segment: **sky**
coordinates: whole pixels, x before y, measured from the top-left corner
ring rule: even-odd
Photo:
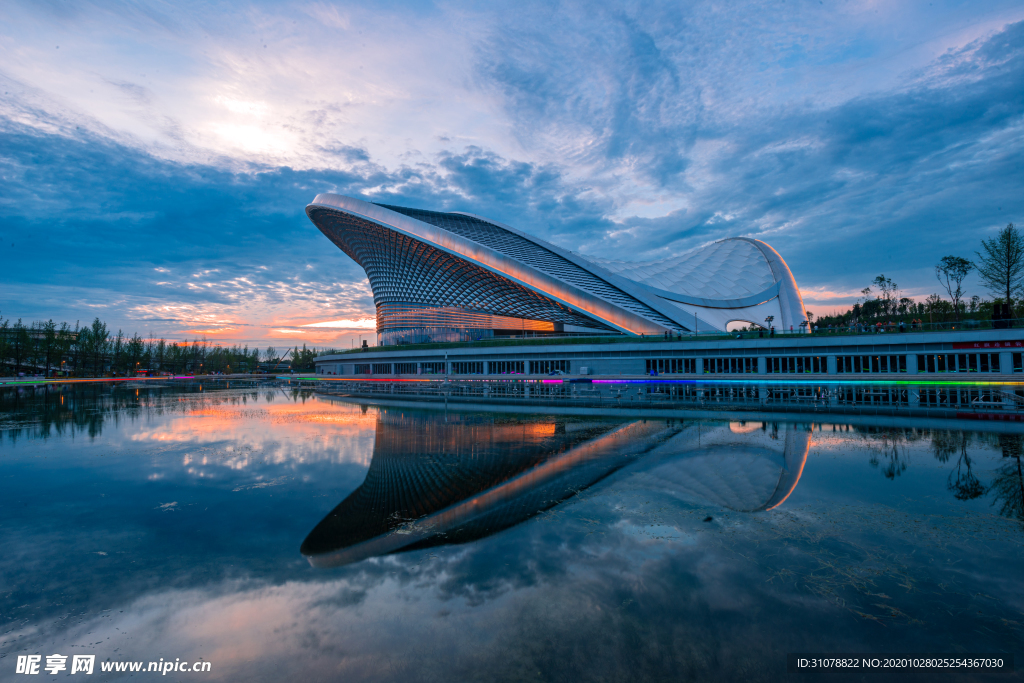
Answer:
[[[433,210],[465,211],[495,219],[585,255],[632,260],[665,258],[731,235],[762,238],[786,258],[810,310],[820,315],[849,307],[876,275],[885,274],[910,298],[941,291],[933,267],[945,254],[973,258],[975,249],[1009,222],[1024,223],[1024,2],[844,2],[813,0],[578,3],[282,2],[78,2],[9,0],[0,11],[0,317],[25,320],[89,321],[98,316],[114,329],[177,340],[202,336],[224,344],[346,346],[373,333],[373,300],[363,271],[313,227],[303,209],[320,191]],[[973,275],[966,282],[968,294],[988,294]]]

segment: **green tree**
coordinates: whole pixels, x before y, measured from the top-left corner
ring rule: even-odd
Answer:
[[[125,353],[127,357],[126,366],[128,375],[134,375],[141,364],[145,347],[145,341],[135,332],[132,337],[128,339],[125,345]]]
[[[1001,507],[1000,512],[1003,516],[1012,517],[1024,522],[1024,470],[1020,461],[1024,455],[1024,442],[1020,435],[999,435],[999,443],[1001,447],[1002,455],[1006,460],[999,469],[990,487],[994,497],[993,504],[999,503]]]
[[[126,348],[126,336],[120,328],[117,335],[113,340],[112,359],[111,367],[114,375],[116,375],[119,369],[124,373],[126,359],[124,355]]]
[[[1024,284],[1024,238],[1013,223],[1009,223],[997,236],[989,240],[982,240],[982,250],[976,253],[978,260],[975,265],[984,286],[998,296],[1005,297],[1005,301],[1012,306],[1012,299],[1021,289]]]
[[[57,327],[53,320],[51,319],[40,325],[41,334],[40,343],[42,348],[41,359],[45,361],[45,372],[44,376],[49,377],[54,355],[56,351],[57,333]]]
[[[162,338],[157,341],[155,348],[155,370],[162,372],[168,347],[166,340]]]
[[[896,303],[898,299],[899,288],[897,284],[883,274],[876,277],[872,283],[878,288],[881,293],[879,300],[882,315],[889,315],[895,313]],[[870,292],[870,288],[866,288],[862,292],[867,296]]]
[[[959,323],[960,303],[963,296],[962,282],[975,266],[971,261],[957,256],[944,256],[935,267],[935,273],[938,280],[947,291],[952,301],[955,320]]]
[[[6,374],[5,366],[11,354],[10,329],[10,324],[9,320],[0,317],[0,374]]]
[[[21,373],[22,364],[30,351],[30,338],[28,330],[20,319],[12,326],[11,335],[12,343],[11,354],[15,368],[15,374]]]
[[[68,369],[64,367],[64,361],[70,357],[72,347],[75,341],[73,332],[67,322],[62,322],[56,331],[55,348],[55,366],[61,369]]]
[[[74,356],[75,358],[75,371],[77,376],[84,376],[87,372],[87,364],[89,352],[91,345],[91,327],[80,327],[76,321]]]
[[[314,367],[314,358],[319,354],[316,348],[308,348],[304,343],[300,351],[297,345],[292,352],[292,368],[300,371],[305,370],[312,370]]]
[[[107,349],[109,341],[109,332],[105,323],[101,322],[97,316],[92,323],[89,335],[90,350],[93,357],[94,376],[102,376],[104,355]]]
[[[938,294],[933,293],[926,298],[925,305],[929,318],[929,323],[934,323],[935,315],[941,311],[941,305],[942,301]]]
[[[165,362],[169,365],[172,374],[179,374],[180,354],[180,348],[179,344],[175,342],[170,342],[167,346],[165,358]]]

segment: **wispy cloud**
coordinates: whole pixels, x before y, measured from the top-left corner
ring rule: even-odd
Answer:
[[[316,231],[303,214],[303,206],[322,190],[427,208],[470,211],[522,228],[571,249],[604,257],[658,258],[731,235],[758,236],[779,249],[814,302],[838,306],[882,271],[915,295],[934,291],[932,265],[947,252],[970,256],[980,238],[1010,221],[1024,222],[1024,118],[1024,10],[1010,2],[969,8],[940,3],[892,6],[847,2],[827,6],[811,1],[778,4],[525,3],[509,9],[400,4],[381,7],[331,4],[223,4],[173,11],[156,4],[82,6],[60,13],[43,4],[7,4],[0,11],[5,58],[0,69],[0,266],[5,274],[0,313],[33,319],[102,316],[117,325],[172,335],[215,334],[224,339],[342,341],[375,311],[362,271]],[[352,321],[353,327],[306,327],[327,321]]]

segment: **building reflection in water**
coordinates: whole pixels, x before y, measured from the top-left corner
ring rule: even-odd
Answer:
[[[747,513],[770,509],[783,503],[797,484],[807,456],[810,433],[794,425],[770,426],[766,423],[684,423],[662,420],[608,421],[550,417],[535,419],[410,414],[392,410],[379,413],[373,457],[364,482],[311,531],[300,550],[315,567],[340,566],[387,554],[479,539],[521,523],[617,473],[692,502],[716,505]]]
[[[639,471],[633,474],[633,480],[647,489],[664,491],[689,502],[717,506],[740,512],[757,512],[774,509],[784,503],[796,487],[806,462],[811,440],[810,430],[798,425],[761,422],[694,424],[680,433],[657,454],[638,463]]]

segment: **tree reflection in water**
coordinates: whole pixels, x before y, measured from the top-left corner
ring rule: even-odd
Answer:
[[[920,438],[916,429],[886,428],[872,428],[857,429],[871,447],[873,452],[869,462],[873,467],[879,467],[884,461],[884,465],[881,470],[886,479],[894,479],[907,470],[908,466],[908,446]]]
[[[972,461],[968,452],[968,447],[971,443],[971,436],[966,432],[943,432],[935,432],[933,439],[933,446],[936,457],[940,462],[947,462],[952,454],[958,455],[955,469],[950,472],[947,479],[947,489],[953,493],[955,498],[962,501],[972,500],[986,494],[986,488],[974,474],[972,470]]]
[[[1019,435],[999,435],[999,442],[1002,452],[1003,458],[1007,460],[997,471],[990,488],[993,494],[993,505],[1000,504],[1000,514],[1024,522],[1024,475],[1022,471],[1021,458],[1024,453],[1024,439]]]

